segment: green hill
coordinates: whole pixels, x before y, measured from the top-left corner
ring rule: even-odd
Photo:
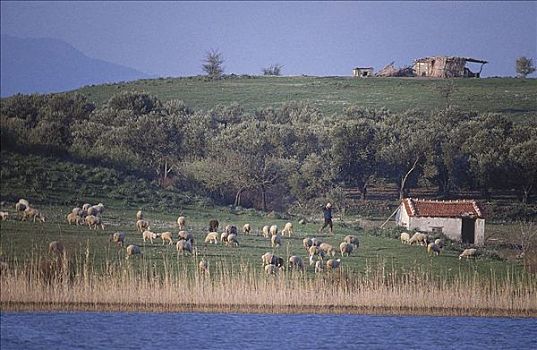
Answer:
[[[289,101],[306,101],[327,114],[341,112],[349,106],[356,105],[372,109],[386,108],[393,112],[399,112],[415,109],[428,111],[443,108],[448,104],[465,111],[486,112],[495,112],[518,117],[529,117],[537,114],[537,79],[496,78],[480,79],[463,79],[377,78],[360,79],[345,77],[274,77],[252,76],[233,76],[217,81],[208,81],[204,77],[166,78],[85,87],[76,91],[85,95],[98,106],[104,103],[113,95],[122,91],[136,91],[151,94],[163,101],[178,99],[195,110],[208,110],[219,104],[239,103],[247,112],[266,107],[278,107]]]

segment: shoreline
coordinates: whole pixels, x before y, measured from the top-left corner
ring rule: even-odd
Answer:
[[[514,311],[496,308],[477,308],[473,309],[461,308],[426,307],[405,307],[329,305],[324,306],[314,305],[257,305],[235,304],[224,305],[214,304],[177,304],[169,305],[158,303],[139,303],[126,305],[121,303],[41,302],[15,302],[1,301],[0,306],[0,312],[128,312],[167,312],[232,313],[257,314],[285,314],[289,315],[298,314],[355,315],[402,316],[434,316],[457,317],[497,317],[520,318],[537,318],[537,310]]]

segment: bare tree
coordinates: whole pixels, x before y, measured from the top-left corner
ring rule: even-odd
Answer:
[[[223,54],[216,49],[212,49],[207,53],[203,63],[202,68],[204,72],[206,72],[208,77],[214,80],[219,79],[223,76],[224,69],[222,65],[224,61]]]
[[[279,64],[273,64],[267,68],[263,68],[262,71],[263,71],[263,75],[275,76],[279,76],[281,75],[281,71],[283,67],[283,65]]]

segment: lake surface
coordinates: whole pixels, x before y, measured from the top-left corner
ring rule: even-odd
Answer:
[[[0,346],[1,350],[16,349],[145,349],[149,348],[168,349],[261,349],[265,350],[294,349],[497,349],[537,349],[537,319],[507,318],[383,316],[348,315],[288,315],[254,314],[184,313],[138,313],[60,312],[12,313],[0,314],[1,341]]]

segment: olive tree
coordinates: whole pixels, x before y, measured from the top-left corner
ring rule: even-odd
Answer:
[[[522,78],[526,78],[526,76],[533,73],[536,69],[531,58],[528,58],[524,56],[522,56],[517,58],[516,63],[516,68],[517,76]]]
[[[223,74],[224,70],[223,66],[224,58],[222,53],[215,49],[211,49],[211,50],[207,52],[202,66],[203,71],[207,74],[207,77],[213,80],[216,80],[221,78]]]

